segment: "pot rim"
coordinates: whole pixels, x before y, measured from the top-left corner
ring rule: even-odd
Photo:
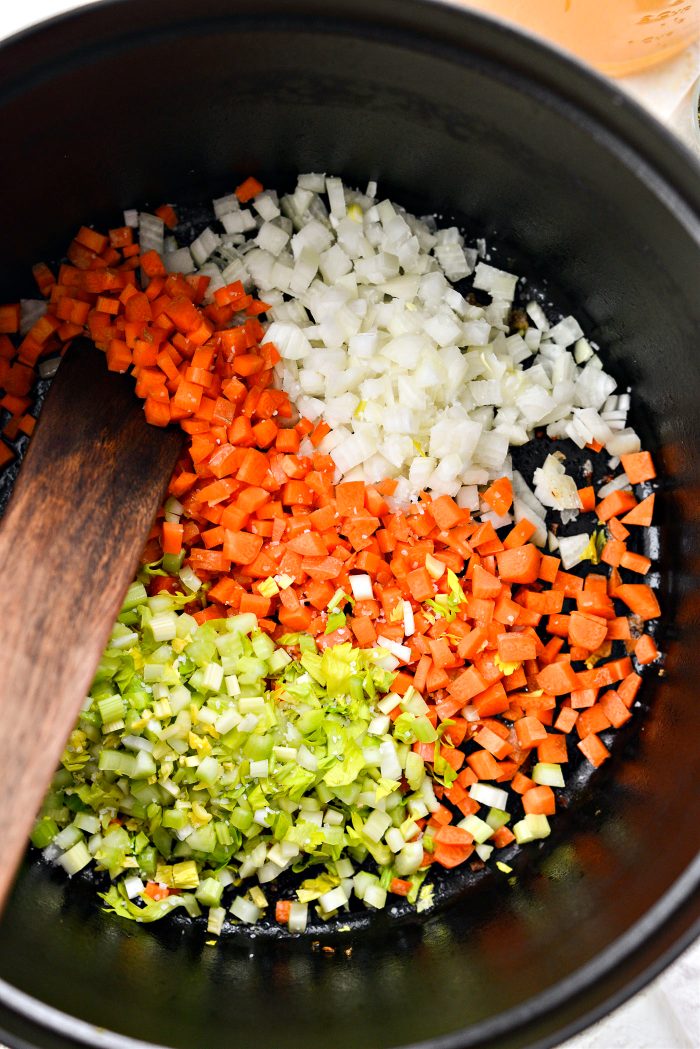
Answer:
[[[670,217],[696,241],[700,258],[700,165],[689,149],[616,85],[566,52],[504,21],[466,8],[457,0],[389,0],[375,9],[371,0],[335,0],[330,16],[326,0],[260,0],[255,17],[283,15],[286,20],[326,19],[330,30],[337,19],[390,35],[400,33],[418,49],[436,49],[458,64],[471,54],[505,82],[516,83],[545,107],[554,109],[598,141],[603,148],[628,169],[665,205]],[[505,1012],[429,1042],[406,1044],[403,1049],[466,1049],[475,1045],[485,1049],[505,1033],[527,1037],[526,1028],[535,1020],[553,1020],[555,1032],[528,1042],[532,1049],[547,1049],[587,1027],[639,991],[673,961],[700,933],[700,854],[645,915],[592,960],[561,981]],[[42,1028],[97,1049],[169,1049],[162,1045],[105,1030],[44,1003],[0,979],[0,1005]],[[632,963],[659,931],[673,920],[678,928],[672,946],[650,960],[641,959],[641,969],[618,990],[598,989],[595,1005],[580,1004],[581,1014],[566,1025],[556,1024],[555,1012],[565,1004],[572,1004],[617,967]],[[98,18],[110,9],[141,5],[140,0],[100,0],[25,28],[0,42],[0,59],[5,60],[17,46],[77,21],[82,23]],[[0,75],[0,102],[5,91],[21,90],[22,75]],[[473,44],[472,25],[488,38],[487,43]],[[244,17],[229,4],[228,20]],[[196,21],[209,20],[209,14],[198,9]],[[116,44],[121,34],[113,34],[109,44]],[[169,23],[169,32],[176,31],[179,23]]]

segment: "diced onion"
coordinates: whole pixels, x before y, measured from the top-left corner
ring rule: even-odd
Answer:
[[[216,200],[213,207],[229,238],[204,266],[218,265],[224,283],[238,278],[272,304],[264,341],[273,342],[282,357],[275,370],[278,383],[312,423],[323,417],[333,429],[320,449],[334,458],[337,476],[373,483],[390,476],[399,482],[389,506],[398,510],[424,490],[455,497],[459,505],[476,510],[479,497],[473,486],[506,474],[509,447],[526,443],[537,427],[546,427],[550,436],[569,437],[581,446],[598,439],[615,456],[631,449],[637,435],[625,429],[627,406],[623,401],[612,415],[599,415],[616,386],[571,315],[550,326],[542,306],[532,300],[526,308],[533,327],[509,334],[509,313],[520,278],[479,259],[457,228],[436,229],[434,221],[420,220],[390,201],[358,193],[337,178],[311,173],[299,176],[295,191],[279,199],[268,191],[253,200],[252,212],[228,197]],[[473,286],[493,299],[487,306],[472,305],[450,283],[472,274]],[[537,514],[535,542],[546,543],[544,514]],[[570,491],[565,499],[545,503],[560,509],[577,509]],[[515,503],[516,522],[524,516],[523,505]],[[536,363],[522,367],[535,353]]]
[[[368,574],[356,574],[349,577],[353,596],[356,600],[370,600],[374,598],[372,583]]]

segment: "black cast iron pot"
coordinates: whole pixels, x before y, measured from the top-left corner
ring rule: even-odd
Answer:
[[[281,182],[301,170],[329,171],[362,185],[371,177],[404,203],[460,216],[468,231],[503,245],[500,258],[530,276],[562,309],[572,306],[604,349],[607,368],[636,389],[636,425],[665,472],[660,501],[661,591],[666,614],[666,677],[646,681],[643,705],[607,767],[578,791],[557,838],[527,853],[514,885],[488,878],[456,881],[443,892],[445,904],[411,922],[385,915],[350,933],[329,932],[320,951],[311,936],[284,940],[239,933],[210,948],[202,933],[174,920],[156,929],[130,926],[100,912],[90,886],[71,885],[33,860],[26,864],[0,928],[0,1038],[13,1047],[166,1046],[178,1049],[383,1049],[423,1045],[440,1049],[550,1046],[619,1003],[667,964],[699,928],[700,736],[696,679],[700,646],[700,294],[700,176],[690,157],[617,90],[524,36],[449,6],[420,0],[197,0],[125,0],[98,5],[20,35],[0,48],[0,231],[0,302],[27,291],[27,268],[38,259],[57,256],[79,223],[117,226],[122,207],[202,199],[230,189],[249,172]]]

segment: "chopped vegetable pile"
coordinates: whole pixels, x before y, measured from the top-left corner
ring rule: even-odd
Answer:
[[[33,271],[47,302],[0,306],[0,405],[11,413],[5,435],[30,434],[32,369],[51,375],[71,338],[87,331],[113,371],[131,370],[151,424],[180,423],[189,438],[92,686],[31,840],[71,876],[92,864],[111,879],[104,903],[121,916],[148,923],[180,907],[193,917],[206,910],[208,932],[219,935],[226,921],[253,923],[270,913],[293,932],[346,911],[354,898],[374,910],[396,897],[429,907],[431,867],[477,866],[548,836],[567,767],[577,757],[596,767],[609,758],[609,733],[630,721],[644,666],[660,658],[649,623],[661,614],[654,589],[644,581],[652,561],[634,548],[653,518],[655,465],[626,421],[630,395],[619,393],[575,319],[551,325],[539,304],[514,308],[517,277],[486,264],[454,228],[442,230],[377,197],[375,185],[358,194],[336,179],[304,174],[293,193],[281,198],[251,178],[213,206],[224,232],[207,227],[186,247],[177,244],[178,220],[172,206],[126,215],[126,225],[103,235],[83,226],[56,275],[43,263]],[[557,439],[529,478],[513,467],[509,449],[538,439]],[[565,437],[607,465],[572,476]],[[474,296],[451,285],[473,273]],[[19,346],[9,337],[23,325]]]

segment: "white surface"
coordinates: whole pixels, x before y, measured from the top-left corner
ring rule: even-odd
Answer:
[[[661,66],[636,75],[625,77],[617,82],[643,105],[647,107],[658,119],[676,134],[700,157],[700,126],[698,122],[698,92],[700,88],[700,41],[697,42],[675,58]]]
[[[610,1015],[562,1045],[557,1049],[698,1049],[700,1045],[700,941],[696,943],[648,987]]]
[[[605,1019],[564,1044],[560,1049],[700,1049],[700,942],[696,944],[648,988]],[[664,66],[617,82],[700,154],[700,136],[697,123],[697,92],[700,81],[700,42]],[[61,0],[24,0],[21,6],[0,1],[0,38],[68,9],[82,5]]]

